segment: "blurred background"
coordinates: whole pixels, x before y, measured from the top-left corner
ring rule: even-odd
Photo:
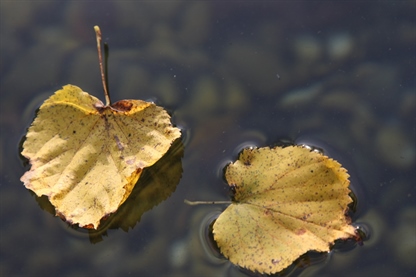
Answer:
[[[228,200],[229,191],[222,175],[224,166],[235,159],[243,147],[274,145],[282,140],[308,144],[322,148],[326,154],[340,161],[351,174],[351,186],[359,201],[352,219],[369,236],[362,246],[339,247],[326,255],[310,255],[280,275],[289,276],[414,276],[416,271],[415,130],[416,106],[415,81],[416,1],[103,1],[14,1],[0,0],[0,276],[249,276],[255,274],[240,269],[218,255],[209,238],[209,224],[226,206],[187,206],[182,200]],[[165,107],[173,114],[173,122],[183,130],[184,153],[181,162],[183,173],[174,193],[166,200],[142,215],[138,223],[127,231],[120,229],[108,230],[100,242],[91,243],[88,233],[73,228],[40,208],[35,198],[18,180],[27,168],[19,156],[19,144],[41,103],[65,84],[74,84],[98,98],[104,99],[97,58],[94,25],[100,25],[104,41],[110,45],[109,84],[113,102],[122,99],[144,99]]]

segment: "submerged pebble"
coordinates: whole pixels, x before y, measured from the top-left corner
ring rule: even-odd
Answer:
[[[317,36],[307,35],[303,35],[298,37],[297,37],[294,42],[294,51],[296,56],[300,63],[309,63],[317,61],[321,56],[323,47],[322,49],[321,42],[315,37]]]
[[[185,266],[189,259],[188,245],[186,240],[176,240],[171,246],[169,256],[170,262],[172,267],[178,269],[178,268],[182,268]]]
[[[399,125],[386,125],[378,131],[375,140],[375,144],[376,150],[380,157],[383,162],[391,167],[404,170],[414,168],[415,164],[416,156],[416,147],[414,143],[410,141],[408,137]]]
[[[279,108],[284,109],[291,109],[295,107],[300,107],[308,105],[313,102],[316,97],[322,92],[322,84],[318,83],[307,87],[303,88],[296,89],[288,92],[280,99],[278,104]]]
[[[416,258],[416,234],[415,230],[416,214],[416,206],[411,206],[406,208],[401,211],[398,217],[398,222],[397,226],[393,232],[395,233],[390,238],[390,244],[393,250],[396,257],[395,260],[402,264],[406,267],[413,270],[416,269],[415,256]]]
[[[341,34],[336,34],[331,36],[328,40],[327,46],[328,50],[328,54],[331,59],[334,60],[340,60],[348,57],[352,52],[354,44],[352,36],[348,34],[344,33],[339,33]]]

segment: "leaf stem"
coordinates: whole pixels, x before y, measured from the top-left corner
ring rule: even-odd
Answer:
[[[106,104],[104,105],[108,106],[112,103],[111,102],[107,86],[106,84],[107,84],[104,72],[102,58],[101,45],[101,41],[102,37],[101,32],[99,26],[94,26],[94,29],[96,34],[97,46],[99,63],[101,75],[102,83],[104,91],[106,102]]]
[[[104,70],[105,82],[105,86],[107,90],[107,91],[109,95],[109,88],[108,79],[109,81],[108,74],[108,66],[109,48],[108,43],[104,43]]]
[[[215,204],[232,204],[232,202],[230,201],[190,201],[186,199],[185,198],[184,203],[185,203],[189,205],[193,205],[191,206],[198,205]]]

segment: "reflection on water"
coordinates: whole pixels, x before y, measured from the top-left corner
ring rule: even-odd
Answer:
[[[359,200],[353,220],[357,225],[369,227],[371,235],[364,245],[348,251],[333,251],[320,261],[292,275],[313,276],[342,274],[350,276],[412,276],[415,270],[414,223],[416,219],[414,172],[416,156],[414,125],[416,102],[414,82],[414,5],[412,1],[380,2],[375,6],[371,1],[334,3],[330,2],[234,2],[174,1],[170,2],[108,1],[99,5],[89,1],[30,2],[2,1],[0,12],[0,90],[0,148],[0,213],[2,221],[0,229],[0,275],[57,275],[62,276],[85,275],[116,276],[128,275],[243,276],[248,275],[225,260],[210,257],[201,245],[199,231],[206,215],[221,212],[222,207],[190,207],[182,203],[184,199],[228,199],[228,188],[218,173],[227,161],[235,160],[239,148],[249,145],[273,145],[282,138],[318,146],[345,165],[352,177],[352,186]],[[42,211],[19,180],[24,171],[17,154],[18,142],[39,104],[60,87],[69,83],[79,86],[97,96],[102,95],[95,46],[94,25],[100,26],[110,47],[109,83],[114,99],[157,99],[160,105],[173,111],[175,124],[186,127],[188,133],[182,162],[183,174],[175,192],[166,200],[142,215],[139,224],[127,232],[110,228],[102,243],[90,244],[87,236],[71,235],[66,224]]]

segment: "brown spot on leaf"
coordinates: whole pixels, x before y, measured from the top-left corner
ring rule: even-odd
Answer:
[[[134,104],[127,100],[121,100],[111,105],[112,108],[118,111],[126,112],[130,111]]]
[[[273,265],[275,265],[279,263],[280,261],[281,260],[273,259],[271,261]]]
[[[120,141],[117,135],[114,135],[114,138],[116,141],[117,146],[120,151],[124,150],[124,146],[123,145]]]
[[[89,225],[84,225],[83,228],[90,229],[95,229],[93,224],[87,224]]]
[[[302,235],[306,233],[306,230],[303,228],[296,230],[295,233],[297,235]]]
[[[125,162],[129,165],[135,164],[134,163],[136,159],[135,156],[134,158],[126,160]]]

